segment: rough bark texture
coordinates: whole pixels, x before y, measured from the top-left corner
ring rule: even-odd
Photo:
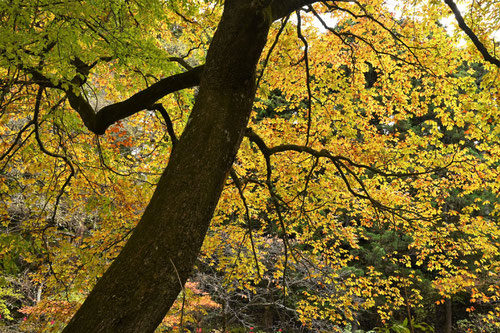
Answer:
[[[185,130],[171,155],[168,165],[142,218],[124,249],[99,281],[80,309],[63,332],[153,332],[172,305],[188,277],[201,246],[227,175],[239,146],[247,124],[255,94],[255,69],[266,40],[271,18],[257,3],[247,0],[226,0],[224,13],[209,50],[196,102]]]
[[[452,333],[453,328],[452,311],[452,302],[451,298],[446,298],[445,302],[446,312],[446,318],[445,333]]]

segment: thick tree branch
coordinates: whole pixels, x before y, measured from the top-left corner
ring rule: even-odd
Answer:
[[[199,84],[201,76],[204,66],[202,65],[183,73],[174,75],[163,79],[123,101],[109,105],[100,110],[96,113],[90,104],[80,95],[78,95],[71,90],[67,90],[68,99],[71,105],[79,114],[87,128],[96,134],[103,135],[108,127],[117,121],[123,119],[152,106],[156,101],[170,93],[195,86]]]
[[[479,52],[481,53],[485,60],[496,66],[500,68],[500,60],[492,56],[488,51],[484,45],[477,36],[470,28],[465,22],[458,8],[453,0],[443,0],[449,6],[452,11],[461,30],[466,33],[466,34],[471,40]]]
[[[36,69],[30,68],[20,68],[24,71],[32,75],[33,82],[46,87],[59,89],[65,91],[69,102],[72,108],[78,112],[86,127],[92,132],[99,135],[104,134],[108,127],[114,123],[130,116],[142,110],[148,109],[150,107],[161,98],[173,92],[199,85],[204,68],[203,64],[183,73],[177,74],[164,78],[123,101],[109,105],[96,112],[86,99],[80,94],[75,93],[72,88],[66,89],[60,84],[55,84]],[[82,71],[90,66],[84,67],[81,65],[77,69],[83,76],[89,72]],[[83,82],[79,79],[75,78],[71,84],[81,85]]]

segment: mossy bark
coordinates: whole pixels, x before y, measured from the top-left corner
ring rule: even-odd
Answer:
[[[199,252],[227,175],[230,169],[246,128],[255,94],[255,77],[256,65],[266,41],[271,20],[250,0],[226,0],[224,14],[209,49],[198,95],[186,128],[170,157],[169,161],[150,202],[131,237],[119,255],[99,281],[82,306],[63,332],[153,332],[172,305],[188,277]]]

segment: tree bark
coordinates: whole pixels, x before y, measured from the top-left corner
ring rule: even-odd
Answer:
[[[179,141],[172,152],[168,165],[162,175],[152,198],[134,232],[120,254],[101,278],[81,307],[63,332],[153,332],[172,305],[187,279],[198,254],[227,176],[247,125],[255,94],[255,77],[256,65],[266,41],[272,17],[257,1],[241,0],[226,0],[223,16],[210,46],[200,84],[200,89],[188,123]]]
[[[445,333],[452,333],[453,328],[452,313],[452,301],[451,297],[449,297],[445,299],[446,317],[445,329]]]

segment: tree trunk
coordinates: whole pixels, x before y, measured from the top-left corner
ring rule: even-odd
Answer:
[[[153,332],[172,305],[190,273],[203,241],[227,175],[240,144],[248,121],[255,94],[255,75],[256,65],[266,41],[272,17],[256,5],[260,1],[238,0],[226,0],[223,16],[209,49],[198,95],[186,128],[170,157],[169,163],[162,175],[152,198],[134,232],[120,254],[105,273],[63,332]]]
[[[446,317],[445,329],[445,333],[452,333],[453,322],[452,319],[452,301],[451,296],[445,299]]]

